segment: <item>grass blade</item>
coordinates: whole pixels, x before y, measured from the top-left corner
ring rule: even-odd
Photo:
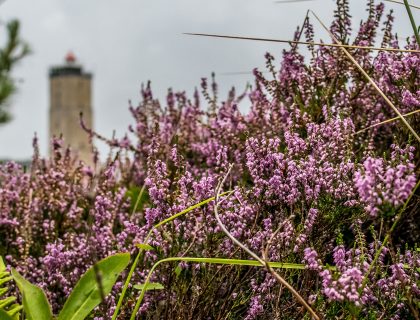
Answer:
[[[241,260],[237,259],[217,258],[207,258],[185,257],[170,257],[158,261],[153,265],[148,274],[144,283],[142,289],[141,293],[136,303],[135,307],[131,316],[130,320],[134,320],[143,300],[145,293],[147,290],[147,286],[150,282],[151,276],[156,268],[161,264],[167,262],[177,262],[184,261],[182,262],[204,263],[208,264],[229,265],[251,266],[254,267],[265,267],[259,261],[253,260]],[[272,262],[268,262],[268,265],[273,268],[289,269],[298,270],[304,270],[305,266],[302,264],[290,263]]]
[[[385,1],[399,4],[403,4],[403,5],[406,3],[394,0],[385,0]],[[420,7],[415,5],[409,4],[408,5],[413,8],[420,9]]]
[[[411,11],[410,5],[409,5],[407,0],[404,0],[404,4],[408,15],[414,32],[418,46],[420,47],[420,38],[419,34],[418,29]]]
[[[281,285],[286,287],[292,294],[301,305],[311,314],[312,318],[318,320],[320,319],[313,308],[309,305],[306,301],[294,288],[290,283],[274,270],[269,264],[268,258],[263,253],[263,257],[261,258],[251,250],[247,246],[242,243],[231,234],[221,220],[218,212],[218,208],[221,202],[219,202],[219,197],[221,189],[225,182],[233,166],[231,163],[224,177],[219,182],[216,188],[215,192],[216,196],[216,200],[214,206],[214,214],[218,224],[221,229],[232,242],[238,246],[252,257],[263,267],[267,269]]]
[[[151,236],[154,230],[165,224],[174,220],[179,217],[188,213],[191,211],[207,204],[210,202],[215,200],[215,197],[211,197],[180,212],[158,223],[151,228],[149,232],[144,241],[143,245],[147,243]],[[111,320],[116,320],[118,314],[123,302],[128,286],[131,280],[133,274],[136,267],[144,250],[141,247],[131,267],[128,275],[125,282],[115,310]],[[220,196],[227,195],[233,191],[229,191],[222,194]]]
[[[146,285],[142,284],[138,285],[134,285],[133,288],[139,290],[143,290],[144,287],[146,287],[145,291],[156,290],[160,290],[164,289],[164,287],[163,285],[159,283],[154,283],[150,282]]]
[[[346,48],[368,50],[384,51],[395,52],[401,52],[420,53],[420,50],[405,49],[393,48],[384,48],[369,46],[346,45],[339,43],[334,43],[332,44],[302,41],[290,40],[284,40],[267,38],[251,37],[238,36],[220,35],[216,34],[196,33],[183,33],[186,35],[199,36],[221,38],[229,39],[246,40],[256,41],[273,42],[293,44],[300,44],[322,46],[331,47]]]
[[[389,123],[394,121],[400,119],[399,117],[393,117],[395,118],[388,119],[378,123],[372,125],[368,127],[362,129],[354,133],[354,135],[356,135],[368,130],[375,127],[379,126],[383,124]],[[404,114],[403,117],[406,117],[417,113],[420,112],[420,109],[417,109],[417,110]]]

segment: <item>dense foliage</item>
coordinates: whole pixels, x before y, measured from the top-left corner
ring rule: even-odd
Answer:
[[[30,53],[29,46],[20,37],[20,24],[18,20],[10,20],[5,27],[7,36],[6,41],[0,49],[0,124],[8,122],[11,118],[8,108],[9,106],[10,99],[17,89],[16,84],[16,80],[12,76],[12,70],[16,67],[17,63]]]
[[[55,312],[59,311],[78,278],[96,261],[117,252],[136,253],[152,226],[166,218],[214,195],[217,183],[226,175],[229,165],[234,165],[222,189],[235,191],[219,205],[221,219],[232,235],[257,254],[265,250],[270,261],[305,263],[306,270],[278,270],[280,274],[325,318],[395,319],[418,319],[420,298],[419,197],[413,194],[419,171],[419,144],[399,120],[359,131],[395,116],[391,108],[338,48],[309,46],[310,56],[307,62],[296,46],[285,50],[278,70],[273,56],[267,53],[266,60],[271,79],[255,69],[255,85],[239,97],[233,88],[226,101],[218,102],[216,81],[201,80],[203,104],[197,91],[191,99],[183,92],[169,91],[164,105],[154,98],[149,84],[142,88],[142,100],[137,107],[129,107],[135,121],[123,138],[106,139],[88,130],[89,135],[106,140],[113,150],[106,163],[99,165],[94,151],[95,165],[90,167],[75,160],[59,138],[53,141],[54,157],[41,160],[34,141],[35,151],[31,167],[27,169],[13,163],[0,166],[0,253],[28,279],[44,288]],[[305,309],[264,268],[183,263],[164,263],[153,273],[152,281],[164,285],[164,290],[148,291],[139,311],[149,319],[293,319],[305,317]],[[163,258],[180,256],[199,257],[251,258],[223,234],[215,218],[212,205],[205,205],[154,231],[148,244],[155,248],[146,252],[134,274],[120,316],[122,320],[129,317],[139,293],[134,285],[142,283],[153,263]],[[420,108],[420,54],[348,49],[402,114]],[[368,16],[352,38],[348,1],[338,0],[336,14],[331,30],[341,42],[374,47],[380,35],[383,47],[399,48],[399,39],[392,33],[393,13],[384,16],[384,6],[368,1]],[[107,319],[112,316],[123,282],[118,282],[112,293],[96,311],[96,319]],[[303,35],[311,42],[314,36],[312,25],[306,19]],[[419,114],[412,114],[406,119],[419,133]],[[409,49],[420,49],[412,37],[404,46]],[[238,105],[249,99],[249,111],[240,112]]]

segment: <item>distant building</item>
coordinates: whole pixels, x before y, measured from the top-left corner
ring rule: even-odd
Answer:
[[[66,56],[64,65],[51,67],[49,72],[50,86],[50,103],[49,126],[49,133],[50,139],[62,135],[65,146],[70,145],[72,150],[79,158],[87,163],[92,163],[92,154],[87,133],[81,127],[79,117],[81,111],[83,115],[84,122],[88,128],[93,128],[93,114],[91,102],[91,85],[92,75],[83,71],[82,66],[78,64],[73,53],[69,52]]]

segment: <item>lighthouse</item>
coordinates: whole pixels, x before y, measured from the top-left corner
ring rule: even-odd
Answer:
[[[81,160],[88,164],[92,163],[92,157],[91,148],[88,135],[81,127],[79,115],[83,113],[84,122],[88,128],[93,128],[93,124],[92,97],[91,93],[92,89],[92,74],[85,72],[73,53],[69,52],[65,57],[64,64],[50,68],[49,72],[50,94],[49,125],[49,132],[50,142],[53,137],[63,136],[64,146],[70,146],[74,154]]]

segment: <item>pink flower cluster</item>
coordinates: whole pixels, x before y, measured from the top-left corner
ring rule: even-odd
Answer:
[[[306,248],[304,251],[304,260],[308,269],[317,271],[322,279],[323,293],[330,301],[338,301],[342,302],[347,301],[353,304],[357,307],[364,305],[374,305],[386,302],[390,299],[398,299],[397,295],[403,291],[409,292],[415,297],[420,298],[420,291],[417,284],[420,278],[419,272],[415,271],[420,262],[420,256],[418,252],[408,251],[403,255],[396,257],[396,263],[389,265],[385,264],[385,259],[389,253],[388,248],[383,247],[380,253],[376,268],[369,268],[374,260],[374,256],[382,243],[376,243],[371,246],[370,250],[363,252],[359,249],[354,249],[346,250],[343,245],[338,246],[334,248],[333,253],[334,269],[330,269],[322,266],[317,253],[313,248]],[[400,311],[398,309],[396,316]]]
[[[363,164],[363,168],[355,172],[354,179],[355,183],[360,199],[365,205],[365,209],[372,217],[376,217],[382,206],[388,204],[393,208],[403,204],[410,194],[416,184],[415,167],[413,163],[412,164],[414,148],[412,147],[401,149],[396,146],[392,146],[393,149],[391,162],[381,158],[367,157]]]

